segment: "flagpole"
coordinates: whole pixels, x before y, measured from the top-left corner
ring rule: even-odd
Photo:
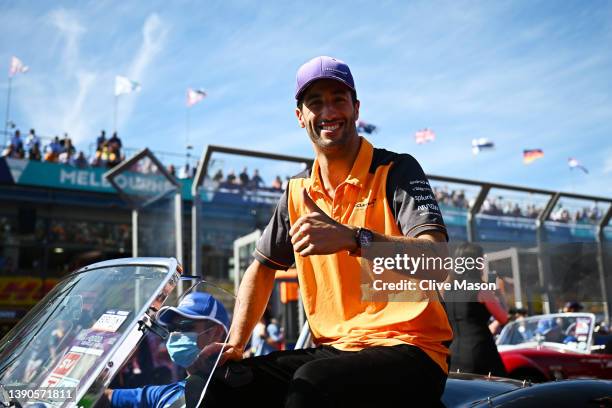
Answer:
[[[115,94],[114,99],[114,110],[113,117],[113,132],[117,132],[117,111],[118,99],[118,95]]]
[[[190,127],[190,111],[189,107],[186,107],[186,129],[185,144],[186,146],[189,145]]]
[[[8,89],[7,94],[7,102],[5,119],[4,130],[4,143],[3,147],[7,147],[8,131],[8,126],[10,111],[11,90],[12,88],[12,77],[13,76],[9,75]]]

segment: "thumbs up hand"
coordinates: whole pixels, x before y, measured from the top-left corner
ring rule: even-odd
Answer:
[[[294,250],[302,256],[331,254],[344,250],[352,251],[358,248],[355,239],[355,229],[337,222],[327,215],[316,204],[310,197],[305,189],[303,189],[303,200],[308,213],[299,218],[293,225],[289,232]]]

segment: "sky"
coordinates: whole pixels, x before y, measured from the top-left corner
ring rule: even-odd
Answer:
[[[378,132],[367,138],[376,146],[414,155],[427,173],[593,195],[612,196],[612,1],[305,1],[132,1],[49,2],[4,0],[0,4],[0,64],[8,70],[11,55],[18,56],[31,70],[13,78],[10,119],[24,132],[34,127],[38,134],[50,136],[68,132],[78,147],[87,153],[101,129],[113,131],[114,77],[119,74],[141,83],[141,91],[118,98],[118,131],[125,147],[183,154],[187,144],[193,145],[195,157],[209,144],[312,157],[313,151],[305,131],[296,125],[294,93],[296,68],[316,55],[329,55],[346,61],[351,67],[361,105],[361,119],[379,126]],[[187,87],[204,89],[209,97],[188,110],[185,103]],[[471,139],[486,137],[496,144],[495,150],[472,155]],[[438,136],[432,144],[416,145],[413,133],[427,126]],[[545,156],[528,166],[522,163],[522,149],[543,149]],[[589,171],[589,175],[567,167],[568,157],[577,158]],[[0,80],[0,102],[6,110],[7,78]]]

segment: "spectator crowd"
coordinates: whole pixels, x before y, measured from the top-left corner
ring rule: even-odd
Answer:
[[[24,140],[18,128],[11,137],[10,141],[2,153],[2,157],[66,164],[80,168],[94,167],[111,168],[122,162],[126,158],[122,152],[123,143],[115,131],[109,139],[103,129],[97,138],[95,151],[92,157],[87,158],[82,150],[78,152],[67,133],[61,138],[56,136],[43,146],[42,139],[36,134],[35,129],[30,129],[28,136]],[[284,180],[278,174],[267,187],[257,168],[250,174],[245,166],[238,175],[232,168],[224,175],[222,168],[216,171],[210,180],[214,189],[220,188],[232,191],[257,190],[281,191],[285,189],[290,177],[286,176]],[[522,206],[517,202],[499,197],[486,197],[480,211],[482,215],[503,216],[536,219],[544,208],[530,202]],[[562,223],[596,223],[604,215],[595,203],[592,207],[584,207],[573,212],[559,204],[551,214],[550,220]],[[448,186],[433,186],[433,192],[438,203],[442,206],[463,210],[469,209],[473,204],[473,199],[467,199],[465,189],[449,190]],[[172,164],[166,168],[172,176],[182,179],[194,178],[197,165],[193,168],[187,163],[178,169]]]
[[[36,134],[35,129],[30,129],[28,136],[24,140],[19,129],[16,129],[10,139],[10,141],[3,151],[1,156],[16,159],[25,159],[35,161],[39,161],[65,164],[80,168],[93,167],[104,167],[109,168],[114,166],[121,162],[124,158],[121,152],[122,142],[115,131],[111,138],[107,139],[104,129],[100,135],[97,139],[95,154],[89,159],[82,150],[77,153],[77,149],[66,132],[61,140],[59,136],[48,139],[48,142],[44,144],[42,138]]]
[[[543,206],[539,206],[532,203],[521,203],[507,199],[501,196],[495,197],[487,197],[483,203],[479,213],[494,216],[502,216],[534,219],[538,217],[543,210]],[[591,207],[583,207],[573,211],[559,204],[551,214],[549,219],[556,222],[565,223],[593,224],[598,222],[604,216],[602,211],[595,202]],[[434,186],[433,189],[436,200],[440,205],[461,210],[467,210],[473,206],[475,200],[466,198],[465,190],[461,189],[457,190],[449,190],[448,186]]]
[[[211,179],[213,187],[226,189],[234,191],[247,190],[266,190],[278,192],[284,190],[287,186],[290,177],[286,176],[284,182],[280,175],[276,176],[269,186],[266,186],[260,174],[258,169],[254,169],[253,173],[249,175],[248,167],[244,167],[242,171],[237,176],[234,169],[230,169],[225,176],[222,169],[218,169],[214,174]]]

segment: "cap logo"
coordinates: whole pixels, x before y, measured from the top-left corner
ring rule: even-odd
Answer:
[[[209,316],[216,317],[217,313],[217,303],[213,303],[213,307],[212,311],[208,314],[211,315]]]
[[[344,75],[348,75],[347,74],[346,72],[333,68],[327,67],[323,70],[328,71],[330,71]]]
[[[184,306],[189,307],[194,305],[195,303],[193,299],[191,298],[186,298],[181,302],[180,306]]]

